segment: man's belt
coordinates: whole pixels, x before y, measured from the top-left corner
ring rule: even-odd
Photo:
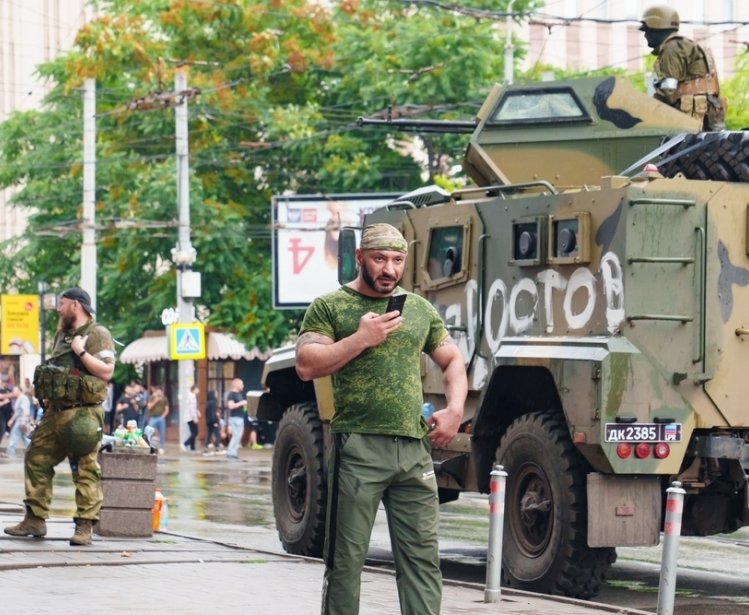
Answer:
[[[696,78],[691,80],[679,83],[675,93],[675,97],[679,98],[685,95],[695,95],[706,94],[719,95],[719,83],[716,75],[708,74],[704,77]]]

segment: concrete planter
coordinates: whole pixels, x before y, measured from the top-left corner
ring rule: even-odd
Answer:
[[[99,523],[95,527],[94,532],[102,536],[125,537],[151,537],[153,532],[152,527],[153,522],[152,509],[154,501],[155,481],[157,470],[157,455],[149,452],[135,452],[125,449],[114,449],[100,452],[98,458],[102,474],[103,502]]]

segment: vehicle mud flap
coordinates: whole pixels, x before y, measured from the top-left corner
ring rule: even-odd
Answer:
[[[468,458],[468,454],[463,454],[443,460],[437,460],[433,461],[433,467],[436,475],[441,477],[446,476],[454,480],[461,489],[464,488],[464,479],[466,472]]]

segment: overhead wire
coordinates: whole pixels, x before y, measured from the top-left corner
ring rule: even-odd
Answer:
[[[145,148],[151,147],[156,148],[168,145],[173,138],[165,134],[133,139],[121,143],[121,151],[126,151],[130,148],[140,147]],[[203,150],[196,162],[200,164],[208,164],[210,156],[230,152],[242,152],[246,154],[246,150],[240,146],[226,146],[218,151]],[[216,107],[210,108],[206,106],[200,107],[202,111],[213,113],[211,121],[218,122],[224,121],[224,125],[252,129],[252,127],[240,121],[234,123],[222,117],[223,112]],[[132,164],[141,164],[154,161],[163,160],[172,156],[172,152],[164,152],[141,156]],[[331,126],[335,126],[336,122],[340,122],[341,128],[345,127],[349,117],[342,111],[338,121],[332,112],[327,111],[328,116],[323,119]],[[289,139],[284,143],[269,144],[269,149],[277,148],[297,144],[301,144],[308,141],[297,139]],[[314,138],[319,139],[336,132],[332,127],[329,131],[321,131],[307,139]],[[60,163],[49,165],[48,169],[57,169],[64,168],[70,164],[76,164],[81,162],[77,160],[69,163]],[[111,100],[116,101],[115,97],[118,90],[111,89],[102,91],[111,93]],[[198,133],[194,133],[199,137],[203,130],[209,131],[211,128],[198,129]],[[213,89],[217,92],[220,87],[232,87],[230,83]],[[609,24],[624,20],[608,20]],[[256,152],[256,157],[261,158],[261,153]],[[321,113],[326,114],[325,108],[321,108]],[[575,17],[569,21],[576,21]],[[193,105],[190,112],[193,113]]]

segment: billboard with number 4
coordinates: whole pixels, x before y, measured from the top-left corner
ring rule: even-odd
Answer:
[[[338,286],[337,275],[338,235],[340,228],[345,226],[360,227],[366,214],[398,198],[400,193],[363,194],[274,196],[272,202],[273,234],[274,304],[276,308],[304,308],[318,295],[335,290]]]

